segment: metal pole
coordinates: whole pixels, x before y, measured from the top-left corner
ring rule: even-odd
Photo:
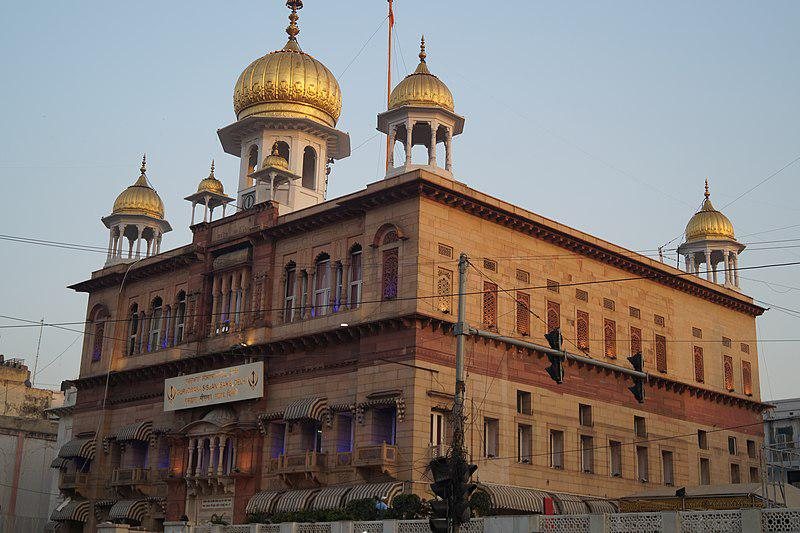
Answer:
[[[451,459],[454,465],[465,463],[464,440],[464,398],[465,392],[464,369],[464,358],[466,337],[469,333],[469,328],[466,321],[466,305],[467,271],[469,263],[467,255],[462,252],[459,257],[458,297],[457,322],[455,327],[456,343],[456,377],[453,416],[454,423]],[[452,533],[460,533],[460,525],[452,522]]]
[[[31,375],[31,386],[33,387],[35,384],[35,379],[37,372],[38,366],[38,362],[43,331],[44,321],[43,317],[40,322],[40,330],[38,338],[37,346],[34,365],[34,369]]]

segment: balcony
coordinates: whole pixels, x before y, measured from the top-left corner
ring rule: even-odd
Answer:
[[[333,454],[331,458],[331,463],[330,465],[331,469],[335,469],[339,470],[344,469],[349,469],[353,464],[353,452],[338,452]]]
[[[380,445],[359,447],[356,450],[354,461],[354,466],[361,468],[379,468],[383,473],[389,473],[397,464],[398,451],[397,446],[384,444]]]
[[[76,472],[65,472],[61,474],[59,486],[62,489],[80,489],[85,488],[88,484],[88,480],[89,476],[88,473]]]
[[[327,454],[313,451],[309,451],[298,454],[279,455],[276,463],[270,463],[273,472],[278,474],[285,478],[287,477],[301,475],[307,478],[318,480],[320,476],[327,470]]]
[[[123,486],[131,486],[143,484],[149,484],[151,477],[151,473],[149,469],[141,468],[118,469],[113,470],[112,476],[111,485],[116,487]]]

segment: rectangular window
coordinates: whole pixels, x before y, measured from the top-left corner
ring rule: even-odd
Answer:
[[[448,314],[452,313],[452,296],[453,292],[452,288],[453,272],[445,268],[437,267],[437,279],[436,283],[437,299],[437,307],[440,312]]]
[[[737,484],[741,483],[740,466],[735,463],[731,463],[730,468],[730,482],[733,484]]]
[[[530,318],[531,314],[530,307],[530,294],[522,292],[517,292],[516,315],[516,328],[518,333],[523,336],[530,336]]]
[[[94,333],[92,355],[92,361],[95,362],[100,361],[102,357],[102,351],[104,336],[105,322],[100,322],[95,324]]]
[[[710,485],[711,483],[710,464],[710,460],[707,458],[700,458],[699,462],[700,472],[700,485]]]
[[[655,314],[657,315],[654,315],[654,324],[658,326],[663,327],[665,326],[665,319],[663,316],[659,315]]]
[[[498,296],[497,289],[497,285],[488,281],[484,281],[483,308],[483,322],[485,326],[496,329],[497,325],[497,302]]]
[[[383,251],[383,266],[382,289],[382,298],[385,300],[390,300],[398,297],[399,255],[398,248]]]
[[[647,437],[646,421],[644,417],[634,416],[634,428],[635,436],[640,437]]]
[[[730,455],[737,455],[737,444],[736,437],[732,436],[728,436],[728,451]]]
[[[744,394],[751,396],[753,395],[751,364],[747,361],[742,361],[742,385]]]
[[[631,325],[630,330],[630,351],[632,355],[642,352],[642,333],[640,329]]]
[[[341,453],[352,452],[353,450],[354,431],[352,414],[348,413],[339,413],[336,418],[337,427],[336,436],[336,452]]]
[[[756,483],[760,482],[759,470],[758,467],[750,467],[749,472],[749,477],[750,483]]]
[[[612,299],[604,298],[603,301],[603,305],[605,309],[611,310],[615,310],[615,303]]]
[[[594,473],[594,454],[595,450],[592,436],[585,435],[581,435],[580,440],[580,448],[581,468],[584,473]]]
[[[636,446],[636,453],[637,475],[640,482],[645,483],[649,482],[649,469],[648,448],[643,446]]]
[[[484,437],[483,441],[484,457],[490,458],[499,457],[499,420],[491,418],[484,418]]]
[[[639,319],[641,315],[640,309],[639,309],[635,307],[630,307],[629,310],[629,314],[632,318],[636,318]]]
[[[312,309],[312,317],[317,316],[323,316],[328,314],[331,288],[330,285],[330,259],[325,259],[317,262],[314,279],[315,283],[314,292],[314,306]]]
[[[517,462],[527,464],[531,464],[532,454],[532,427],[529,425],[519,424],[517,434]]]
[[[553,280],[548,279],[546,282],[547,289],[551,291],[556,293],[560,292],[560,286],[558,282]]]
[[[664,373],[666,373],[668,368],[667,363],[667,348],[666,337],[661,335],[655,335],[655,341],[656,363],[657,371]]]
[[[550,467],[557,469],[564,469],[564,432],[559,430],[550,430]]]
[[[662,469],[663,481],[665,485],[672,486],[674,485],[674,473],[673,456],[673,452],[671,451],[662,450]]]
[[[530,392],[518,390],[517,393],[517,414],[532,415],[532,395]]]
[[[592,406],[584,404],[579,404],[579,425],[586,427],[593,427],[592,410]]]
[[[497,272],[497,265],[496,261],[489,259],[484,259],[483,264],[485,269],[493,272]]]
[[[754,459],[756,458],[756,445],[755,441],[751,440],[747,440],[746,442],[747,450],[748,457]]]
[[[702,339],[702,330],[699,328],[693,327],[692,329],[692,333],[693,337],[697,338]]]
[[[300,318],[306,318],[307,314],[308,306],[308,290],[309,292],[308,274],[306,270],[302,270],[300,277],[300,289],[301,299],[299,307]]]
[[[348,304],[349,308],[354,309],[358,307],[361,301],[363,277],[362,270],[362,253],[361,248],[352,252],[350,256],[349,291],[348,292]]]
[[[732,342],[731,339],[723,336],[722,339],[722,343],[724,347],[730,347],[732,346]]]
[[[396,429],[397,411],[395,407],[374,408],[373,415],[373,435],[372,444],[377,445],[381,444],[396,445]]]
[[[694,346],[693,349],[695,378],[697,382],[702,383],[704,382],[704,367],[703,352],[703,348],[698,346]]]
[[[341,262],[337,262],[335,266],[335,288],[333,304],[333,311],[334,313],[338,312],[341,308],[344,295],[344,270]]]
[[[605,319],[604,322],[604,343],[605,347],[604,352],[606,357],[612,358],[616,358],[617,354],[616,345],[616,324],[613,320]]]
[[[557,302],[547,301],[547,327],[548,333],[560,327],[560,306]]]
[[[176,307],[175,322],[174,344],[176,345],[183,342],[186,318],[186,297],[184,292],[179,293],[178,302]]]
[[[622,477],[622,445],[620,441],[609,441],[610,461],[610,475],[613,477]]]
[[[734,391],[734,378],[733,361],[732,357],[728,356],[724,356],[723,359],[724,383],[725,389],[729,391]]]
[[[272,458],[277,458],[285,453],[286,425],[282,423],[272,423],[270,426],[271,443],[270,450],[270,454]]]
[[[445,417],[443,412],[433,411],[430,416],[430,446],[442,446],[445,442]]]
[[[580,301],[587,302],[588,302],[588,292],[585,291],[580,289],[576,289],[576,299]]]
[[[740,346],[741,351],[744,353],[750,353],[750,349],[749,345],[745,343],[741,343]]]
[[[698,448],[704,450],[708,450],[708,436],[706,431],[698,429],[697,433],[698,437]]]
[[[527,284],[530,282],[530,276],[529,272],[523,270],[517,269],[516,272],[516,279],[521,282]]]
[[[590,348],[589,335],[589,314],[586,312],[578,310],[576,313],[576,332],[577,346],[582,352],[588,353]]]
[[[450,246],[440,243],[438,245],[438,251],[439,255],[441,255],[445,257],[452,258],[453,256],[453,248]]]

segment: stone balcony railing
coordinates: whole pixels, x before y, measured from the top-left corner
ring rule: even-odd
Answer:
[[[318,474],[324,472],[327,468],[327,454],[313,451],[307,451],[299,454],[289,454],[281,455],[277,458],[270,461],[270,471],[274,473],[283,474]]]
[[[136,467],[134,468],[118,468],[113,470],[112,474],[111,485],[114,486],[129,486],[149,483],[151,479],[151,470],[144,468]]]
[[[354,466],[359,467],[375,467],[385,471],[397,465],[398,451],[397,446],[384,444],[378,445],[357,447],[354,459]]]

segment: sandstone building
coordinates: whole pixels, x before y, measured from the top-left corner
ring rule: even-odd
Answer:
[[[332,161],[349,156],[349,135],[336,129],[343,99],[334,75],[298,45],[297,1],[293,1],[286,47],[253,61],[234,85],[236,121],[218,131],[224,151],[241,159],[237,192],[229,197],[213,171],[186,200],[205,213],[192,221],[192,243],[162,251],[162,235],[171,229],[144,163],[137,181],[119,196],[105,222],[110,232],[107,265],[71,288],[88,294],[87,324],[73,417],[73,440],[61,448],[61,489],[70,500],[52,515],[65,531],[89,531],[98,520],[122,521],[153,528],[184,515],[201,523],[216,514],[238,524],[251,512],[334,507],[358,497],[427,492],[426,461],[444,450],[454,382],[454,290],[459,252],[470,257],[467,319],[472,326],[541,345],[544,333],[561,326],[570,352],[584,354],[586,361],[567,363],[563,385],[548,378],[544,352],[472,336],[467,344],[467,444],[482,486],[501,512],[540,512],[544,493],[555,494],[561,513],[609,508],[607,500],[642,490],[642,485],[689,485],[760,480],[757,451],[762,441],[755,320],[764,310],[739,291],[735,268],[741,249],[729,220],[707,200],[686,229],[684,272],[468,187],[456,179],[454,147],[465,123],[447,86],[430,72],[423,44],[418,68],[394,88],[388,110],[378,116],[378,127],[405,156],[391,159],[386,176],[353,193],[327,201],[326,188]],[[648,375],[645,403],[638,403],[629,391],[627,356],[642,350]],[[425,160],[411,158],[412,145],[427,149]],[[227,206],[226,213],[214,219],[213,210]]]

